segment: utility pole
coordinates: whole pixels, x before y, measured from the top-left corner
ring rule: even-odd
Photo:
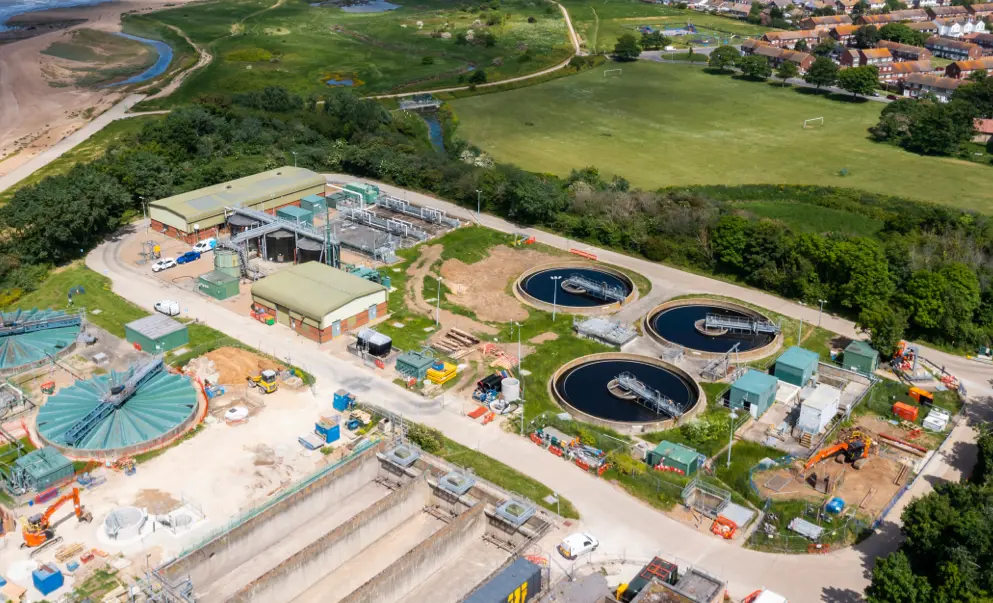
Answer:
[[[436,326],[440,326],[440,304],[441,296],[440,289],[443,278],[440,275],[437,280],[438,285],[437,288],[437,296],[436,319]]]
[[[821,327],[821,319],[823,310],[823,306],[826,301],[826,300],[821,299],[820,301],[819,299],[820,306],[818,318],[818,327]]]
[[[734,422],[737,416],[733,409],[730,414],[730,421],[729,440],[728,453],[726,467],[730,469],[731,461],[731,455],[733,442],[734,426]]]
[[[553,282],[553,323],[556,317],[557,303],[557,291],[559,287],[559,282],[562,278],[562,276],[552,276],[551,279]]]
[[[291,151],[294,157],[294,166],[296,169],[297,165],[297,152],[295,151]]]
[[[477,215],[476,213],[477,223],[478,223],[480,218],[481,204],[481,191],[477,189],[476,191],[477,193]]]
[[[802,331],[803,319],[801,318],[800,317],[799,322],[798,339],[797,344],[798,346],[802,344]]]
[[[145,227],[145,233],[147,236],[149,229],[150,225],[150,221],[147,215],[145,197],[143,196],[139,196],[142,205],[143,215],[143,220]]]

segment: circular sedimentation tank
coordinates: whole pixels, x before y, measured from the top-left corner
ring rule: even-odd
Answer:
[[[576,262],[540,266],[527,271],[518,278],[514,288],[515,292],[523,301],[543,309],[551,309],[554,304],[560,311],[582,313],[615,309],[633,300],[638,293],[632,280],[622,272],[603,266]],[[597,288],[585,288],[582,283],[596,284]]]
[[[103,526],[109,538],[115,540],[126,541],[133,540],[139,537],[141,530],[147,519],[147,515],[144,510],[134,507],[121,507],[114,510],[105,518]]]
[[[554,399],[571,414],[580,420],[603,425],[626,432],[648,431],[668,427],[680,418],[686,418],[696,413],[704,404],[701,388],[689,374],[675,366],[652,357],[622,353],[605,353],[586,356],[569,362],[556,372],[549,384]],[[623,374],[632,377],[642,385],[661,394],[676,410],[675,414],[668,412],[660,406],[648,404],[636,393],[624,387],[620,378]]]
[[[82,322],[77,320],[77,324],[21,331],[19,328],[46,322],[72,318],[63,311],[43,309],[18,310],[0,313],[3,327],[11,330],[0,337],[0,375],[13,375],[71,352],[82,328]]]
[[[645,323],[646,332],[653,338],[663,343],[676,345],[705,358],[724,355],[737,343],[739,357],[753,359],[768,355],[777,349],[781,342],[781,335],[770,333],[750,333],[720,328],[708,329],[705,323],[708,313],[722,317],[739,318],[771,322],[768,317],[743,305],[704,298],[695,298],[665,303],[655,308],[646,316]]]
[[[37,431],[43,441],[75,459],[107,459],[150,450],[165,444],[188,428],[195,420],[199,404],[197,392],[188,377],[171,373],[162,368],[149,376],[130,397],[120,404],[107,402],[109,396],[131,377],[132,371],[116,372],[75,383],[49,398],[39,411],[36,419]],[[78,428],[84,423],[88,427],[80,433]]]

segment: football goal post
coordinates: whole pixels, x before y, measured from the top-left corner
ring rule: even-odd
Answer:
[[[817,118],[805,119],[803,123],[803,129],[807,129],[809,127],[813,127],[817,125],[824,126],[824,117],[815,117]]]
[[[613,69],[605,69],[603,73],[603,78],[612,77],[618,77],[622,76],[622,69],[618,68]]]

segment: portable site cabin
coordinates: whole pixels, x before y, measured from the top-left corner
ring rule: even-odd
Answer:
[[[218,270],[214,270],[200,276],[198,280],[198,287],[204,293],[218,300],[224,300],[239,294],[240,290],[240,278]]]
[[[871,375],[877,369],[879,358],[879,354],[867,342],[854,340],[845,348],[843,358],[843,367],[852,371],[867,375]]]
[[[776,360],[774,373],[778,379],[801,387],[805,386],[813,377],[816,372],[819,358],[816,353],[794,345],[788,349]]]
[[[647,453],[645,459],[648,464],[653,467],[660,465],[677,471],[684,475],[694,475],[699,468],[700,456],[695,450],[684,445],[663,440],[655,449]]]
[[[771,375],[755,370],[750,369],[732,384],[730,392],[730,407],[735,410],[742,409],[747,406],[752,417],[757,419],[775,403],[778,386],[778,379]]]
[[[818,384],[809,397],[802,401],[797,426],[803,431],[816,434],[821,433],[838,413],[841,399],[841,390],[824,384]]]
[[[125,324],[126,339],[129,343],[136,344],[143,350],[153,354],[170,350],[189,343],[188,329],[185,325],[163,314],[156,314]]]

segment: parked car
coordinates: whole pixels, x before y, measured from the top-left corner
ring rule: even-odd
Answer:
[[[200,241],[193,246],[192,251],[194,251],[202,254],[214,250],[216,246],[216,239],[212,237]]]
[[[154,263],[152,267],[153,272],[157,272],[171,268],[176,266],[177,264],[176,260],[172,258],[162,258]]]
[[[176,264],[184,264],[198,260],[201,258],[201,253],[197,251],[189,251],[184,253],[176,258]]]
[[[560,554],[564,557],[571,560],[575,559],[584,554],[594,551],[598,548],[599,544],[598,540],[588,533],[576,533],[566,537],[558,547]]]
[[[896,95],[890,94],[886,96],[887,99],[893,101],[898,100],[898,98]]]
[[[180,306],[178,302],[173,300],[160,300],[153,305],[155,310],[168,316],[176,316],[180,314]]]

